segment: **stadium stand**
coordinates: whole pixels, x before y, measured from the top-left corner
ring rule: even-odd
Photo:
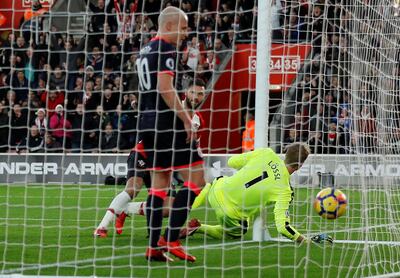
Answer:
[[[142,7],[142,1],[119,1],[125,5],[115,5],[113,1],[108,1],[108,7],[103,0],[86,3],[91,18],[84,33],[76,36],[58,30],[55,26],[51,26],[49,32],[40,32],[37,40],[33,39],[33,32],[12,32],[2,43],[0,55],[0,96],[1,106],[0,152],[14,152],[27,136],[33,125],[37,126],[36,115],[43,108],[45,123],[39,134],[46,140],[42,151],[53,152],[71,151],[76,152],[122,152],[128,150],[136,140],[137,94],[138,79],[134,63],[139,47],[156,35],[158,11],[162,8],[159,1],[149,1]],[[364,106],[356,110],[362,117],[360,124],[365,128],[362,137],[351,133],[351,119],[350,96],[347,91],[350,87],[347,47],[348,43],[346,20],[348,16],[345,5],[336,5],[336,1],[294,1],[273,1],[273,41],[278,42],[311,42],[313,47],[310,57],[287,94],[292,98],[282,97],[288,104],[282,114],[285,119],[281,128],[281,141],[287,143],[295,141],[309,141],[316,153],[352,153],[351,142],[355,140],[362,141],[366,151],[372,150],[376,137],[374,117],[374,109],[366,99]],[[207,82],[215,77],[217,70],[223,71],[220,62],[239,44],[254,39],[257,9],[252,1],[243,0],[234,2],[225,0],[219,1],[218,14],[208,1],[182,1],[181,8],[188,14],[190,34],[181,47],[181,80],[195,75]],[[103,149],[105,137],[112,136],[116,142],[111,149]],[[366,83],[363,93],[367,96],[372,93]],[[165,5],[178,5],[180,1],[167,1]],[[61,114],[56,111],[58,104],[62,106]]]

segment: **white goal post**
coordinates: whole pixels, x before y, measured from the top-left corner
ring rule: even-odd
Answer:
[[[266,0],[261,2],[260,0],[257,11],[258,15],[257,22],[257,52],[256,77],[255,120],[255,137],[254,148],[262,148],[268,146],[269,112],[269,84],[271,45],[271,26],[271,0]],[[253,225],[253,232],[252,239],[255,241],[263,241],[268,240],[271,238],[265,224],[265,211],[262,207],[260,216],[255,219]]]

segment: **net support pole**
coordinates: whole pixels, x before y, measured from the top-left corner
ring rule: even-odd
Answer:
[[[257,22],[257,38],[256,71],[255,121],[255,148],[260,148],[268,146],[269,93],[270,58],[271,50],[271,0],[258,1]],[[265,208],[261,208],[261,213],[255,220],[253,224],[253,232],[252,237],[253,241],[265,241],[271,239],[265,224]]]

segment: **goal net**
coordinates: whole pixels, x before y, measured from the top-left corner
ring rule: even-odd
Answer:
[[[399,62],[400,7],[398,1],[380,0],[270,1],[270,17],[267,30],[271,30],[272,44],[258,30],[258,17],[267,13],[258,9],[256,0],[72,0],[2,0],[0,4],[0,217],[0,275],[68,276],[193,277],[339,277],[395,276],[400,274],[400,191],[397,185],[400,181]],[[144,185],[134,199],[132,191],[124,189],[129,175],[128,154],[137,142],[140,99],[139,86],[150,81],[135,67],[140,50],[157,36],[159,13],[169,5],[180,7],[188,15],[188,35],[177,49],[174,85],[184,106],[200,115],[200,147],[205,157],[205,179],[210,183],[217,178],[234,174],[227,161],[233,155],[251,151],[254,147],[256,77],[267,73],[257,71],[258,44],[262,43],[269,58],[269,80],[261,94],[268,94],[265,133],[269,147],[283,157],[285,147],[294,142],[308,142],[312,153],[304,165],[291,179],[294,196],[289,212],[291,225],[307,238],[324,232],[334,237],[334,244],[295,243],[278,234],[274,218],[274,205],[258,205],[263,221],[254,214],[247,224],[241,223],[242,238],[233,238],[228,232],[220,233],[217,227],[223,206],[216,208],[209,200],[192,210],[185,228],[195,224],[194,218],[206,225],[181,242],[197,259],[194,264],[177,261],[170,263],[146,262],[145,252],[149,242],[144,205],[148,192]],[[346,194],[349,204],[346,214],[337,220],[324,220],[313,210],[313,199],[323,187],[336,187]],[[268,241],[254,242],[252,238],[254,221],[265,226],[271,237]],[[182,177],[174,174],[169,197],[181,189]],[[229,225],[231,219],[225,215],[223,225]],[[225,191],[222,200],[228,199],[231,193]]]

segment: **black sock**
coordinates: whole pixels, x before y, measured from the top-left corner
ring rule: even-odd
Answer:
[[[154,248],[158,247],[157,244],[160,236],[162,225],[163,215],[162,217],[163,204],[164,200],[158,196],[152,194],[148,196],[146,204],[146,212],[147,224],[149,236],[149,240],[150,246]]]
[[[183,187],[177,194],[174,201],[171,212],[170,213],[170,217],[169,228],[167,228],[165,233],[167,242],[170,242],[178,240],[180,230],[187,219],[188,215],[190,211],[190,208],[194,201],[197,195],[192,191],[186,187]]]

